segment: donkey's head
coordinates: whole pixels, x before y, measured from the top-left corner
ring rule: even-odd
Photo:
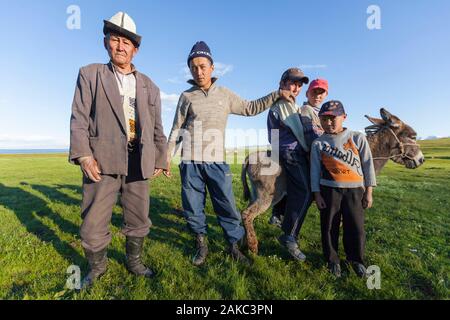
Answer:
[[[407,168],[413,169],[422,165],[425,161],[424,156],[416,140],[417,135],[414,129],[402,121],[396,116],[391,114],[386,109],[382,108],[380,110],[381,119],[365,116],[374,124],[366,128],[367,137],[377,143],[371,148],[375,148],[372,152],[375,160],[386,160],[391,159],[395,162],[403,165]]]

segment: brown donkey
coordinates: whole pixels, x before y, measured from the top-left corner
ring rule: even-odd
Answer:
[[[258,250],[258,242],[253,223],[255,218],[280,201],[286,194],[286,178],[276,158],[272,155],[270,151],[260,151],[249,154],[246,158],[241,170],[241,178],[243,185],[245,200],[250,200],[250,204],[242,213],[242,217],[246,231],[247,243],[250,251],[257,254]],[[368,140],[373,156],[376,174],[380,172],[389,159],[408,168],[413,169],[422,165],[425,161],[419,145],[416,142],[416,132],[409,126],[383,108],[380,108],[381,119],[366,116],[373,125],[365,128]],[[247,174],[252,188],[250,192],[247,182]]]

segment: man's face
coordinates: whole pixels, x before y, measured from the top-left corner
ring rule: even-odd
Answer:
[[[296,98],[300,93],[304,82],[298,81],[287,80],[282,83],[281,88],[282,89],[291,91],[292,95]]]
[[[212,73],[214,70],[214,65],[212,65],[209,59],[205,57],[195,57],[190,62],[190,71],[192,76],[194,80],[200,88],[204,89],[208,89],[211,84]]]
[[[343,123],[347,116],[345,115],[338,116],[328,115],[322,115],[324,116],[320,116],[320,119],[321,125],[324,131],[329,134],[335,134],[340,133],[343,129]]]
[[[120,66],[126,66],[130,64],[133,58],[136,54],[138,50],[130,40],[122,36],[115,34],[111,34],[105,38],[105,46],[112,61],[115,65]]]
[[[327,91],[321,88],[315,88],[311,90],[308,90],[307,95],[308,102],[311,106],[315,107],[319,107],[323,102],[327,96]]]

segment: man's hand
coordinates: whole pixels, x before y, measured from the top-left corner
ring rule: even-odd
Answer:
[[[171,165],[170,167],[171,162],[171,158],[169,158],[166,165],[166,169],[163,170],[163,173],[167,178],[171,178],[172,177],[171,170]]]
[[[291,91],[290,90],[282,89],[280,88],[279,90],[280,98],[288,101],[292,103],[295,103],[295,97]]]
[[[367,187],[365,192],[363,196],[362,203],[364,209],[366,209],[371,208],[373,204],[372,187]]]
[[[79,160],[80,166],[82,170],[84,175],[92,181],[95,182],[99,182],[101,179],[101,175],[100,177],[101,172],[98,165],[96,160],[91,156],[86,156],[88,157],[81,157]]]
[[[154,172],[152,176],[152,179],[155,178],[160,175],[163,171],[164,170],[160,168],[156,168],[155,167]]]
[[[326,203],[322,196],[320,192],[315,192],[314,195],[316,204],[318,209],[321,210],[325,209],[326,207]]]

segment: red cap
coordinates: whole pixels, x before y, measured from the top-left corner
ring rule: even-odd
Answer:
[[[319,88],[323,89],[328,92],[328,81],[324,79],[314,79],[310,84],[307,91],[309,91],[313,89]]]

